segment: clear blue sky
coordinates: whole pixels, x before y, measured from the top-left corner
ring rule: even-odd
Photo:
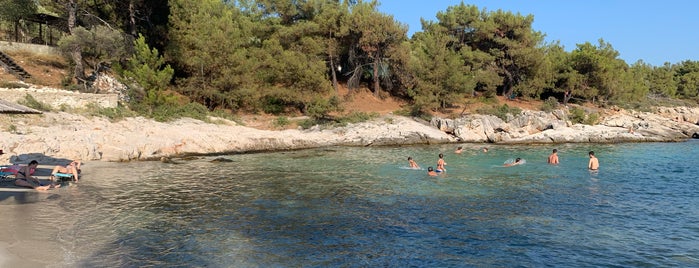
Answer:
[[[567,51],[575,49],[577,44],[589,42],[596,46],[600,37],[620,53],[619,57],[629,64],[634,64],[638,59],[655,66],[662,66],[665,62],[678,63],[686,60],[699,61],[699,1],[687,0],[642,1],[624,0],[510,0],[479,0],[477,1],[462,1],[468,5],[475,5],[481,10],[491,11],[502,10],[525,16],[531,13],[534,17],[533,29],[546,35],[546,42],[560,41]],[[459,5],[461,0],[380,0],[379,10],[383,13],[393,15],[394,19],[409,26],[408,36],[422,29],[419,18],[435,21],[437,12],[444,11],[450,6]]]

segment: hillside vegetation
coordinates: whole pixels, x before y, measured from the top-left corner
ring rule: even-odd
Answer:
[[[379,111],[395,105],[399,113],[416,116],[444,115],[453,116],[468,112],[503,113],[519,106],[547,110],[561,102],[602,107],[618,106],[637,109],[661,103],[695,105],[699,99],[699,62],[692,61],[652,66],[641,61],[630,64],[623,61],[610,43],[601,40],[579,44],[569,52],[557,43],[543,43],[544,33],[531,28],[535,14],[525,15],[499,10],[493,11],[462,3],[438,12],[435,21],[424,21],[422,29],[408,39],[406,26],[377,10],[378,1],[288,0],[226,1],[213,0],[193,1],[184,0],[130,1],[39,0],[0,1],[5,8],[0,15],[7,25],[18,25],[10,31],[32,32],[37,27],[22,20],[30,14],[46,12],[67,19],[69,31],[58,43],[68,63],[60,80],[63,87],[74,90],[88,88],[93,78],[89,73],[115,75],[128,86],[130,98],[126,108],[157,119],[167,119],[169,114],[208,113],[273,115],[280,125],[286,125],[290,117],[307,116],[311,120],[303,124],[322,122],[342,122],[342,116],[367,117],[360,104]]]

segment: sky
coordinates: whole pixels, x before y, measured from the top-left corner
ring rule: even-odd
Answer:
[[[566,51],[571,51],[581,44],[589,42],[597,47],[600,37],[620,53],[619,58],[631,64],[641,60],[650,65],[661,66],[667,62],[674,64],[687,60],[699,61],[699,1],[689,0],[640,1],[636,0],[514,0],[478,0],[474,1],[462,1],[467,5],[476,5],[480,10],[493,11],[502,10],[525,16],[530,14],[534,16],[533,29],[546,35],[545,42],[550,43],[558,40]],[[461,0],[379,0],[379,11],[393,16],[395,20],[408,25],[408,36],[422,30],[420,19],[435,21],[437,12],[444,11],[450,6],[460,5]]]

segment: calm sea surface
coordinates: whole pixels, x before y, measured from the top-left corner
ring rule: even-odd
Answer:
[[[30,228],[44,229],[59,226],[56,237],[63,253],[61,267],[473,267],[699,267],[699,141],[689,141],[684,143],[592,144],[506,146],[489,145],[489,153],[480,152],[483,145],[465,145],[464,154],[453,154],[456,145],[362,148],[334,148],[210,157],[173,164],[154,162],[115,163],[90,163],[84,166],[84,182],[45,194],[27,193],[22,207],[38,211]],[[424,168],[435,166],[439,152],[444,153],[448,172],[440,177],[428,177],[425,170],[408,170],[406,157],[411,156]],[[586,170],[589,150],[594,150],[602,167],[597,173]],[[561,165],[546,165],[546,158],[553,148],[558,148]],[[502,164],[517,157],[525,159],[525,165],[504,168]],[[213,158],[226,158],[232,162],[213,163]]]

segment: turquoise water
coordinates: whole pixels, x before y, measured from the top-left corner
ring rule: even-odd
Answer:
[[[26,205],[41,206],[46,216],[37,220],[37,228],[60,225],[57,237],[64,253],[62,266],[107,267],[165,266],[170,267],[468,267],[562,267],[682,267],[699,267],[699,143],[586,144],[557,145],[561,164],[554,167],[545,163],[553,146],[519,146],[489,145],[489,153],[480,152],[481,145],[465,145],[464,154],[453,154],[456,145],[360,148],[329,148],[297,151],[223,156],[233,162],[212,163],[210,157],[174,164],[155,162],[121,163],[90,163],[84,167],[85,179],[79,185],[57,190],[49,197]],[[448,173],[430,178],[424,170],[407,170],[407,157],[411,156],[424,168],[435,166],[439,152],[444,153]],[[587,171],[587,153],[595,150],[602,166],[598,172]],[[521,166],[503,167],[503,163],[522,157],[527,162]]]

